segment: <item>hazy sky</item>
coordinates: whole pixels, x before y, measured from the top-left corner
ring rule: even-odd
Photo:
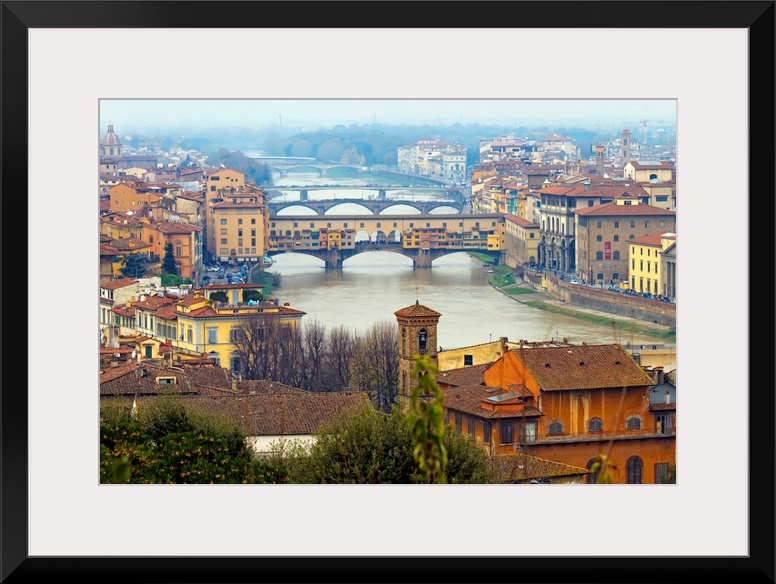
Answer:
[[[103,99],[100,103],[100,127],[103,131],[111,121],[119,132],[122,128],[185,125],[191,123],[201,126],[220,125],[237,125],[249,127],[261,127],[278,124],[310,129],[342,125],[379,123],[386,124],[441,124],[468,123],[562,126],[612,125],[618,127],[645,119],[656,125],[676,125],[676,100],[576,100],[438,99],[408,100],[352,99],[224,100],[190,99],[139,100]]]

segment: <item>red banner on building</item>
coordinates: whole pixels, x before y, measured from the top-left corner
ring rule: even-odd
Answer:
[[[611,258],[611,242],[606,241],[608,242],[605,242],[605,253],[604,255],[606,260],[610,260]]]

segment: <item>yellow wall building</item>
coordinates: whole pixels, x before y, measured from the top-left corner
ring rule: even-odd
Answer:
[[[655,234],[629,240],[629,283],[632,290],[641,293],[662,294],[664,289],[663,280],[661,273],[661,256],[664,249],[675,243],[675,236],[670,237],[674,234]]]

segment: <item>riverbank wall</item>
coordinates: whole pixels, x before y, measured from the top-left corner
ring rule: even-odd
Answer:
[[[566,304],[571,308],[575,307],[604,312],[618,316],[635,319],[665,326],[676,329],[676,308],[675,304],[610,291],[582,285],[574,284],[561,280],[551,273],[524,271],[523,280],[535,286],[543,288],[552,298]]]

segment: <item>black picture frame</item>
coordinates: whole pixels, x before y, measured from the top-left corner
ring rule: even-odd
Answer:
[[[730,383],[739,393],[745,383],[766,384],[750,400],[748,477],[710,468],[709,480],[749,480],[749,555],[745,557],[588,557],[559,556],[537,557],[263,557],[257,558],[235,557],[29,557],[27,550],[27,448],[29,411],[25,390],[16,382],[19,365],[8,355],[6,380],[1,395],[2,527],[0,575],[3,582],[51,582],[74,578],[76,582],[146,582],[191,583],[272,581],[293,582],[540,582],[544,583],[671,582],[774,582],[774,394],[771,375],[752,376],[762,363],[772,363],[774,353],[772,328],[760,339],[752,328],[750,343],[750,372],[721,372],[720,383]],[[514,11],[519,27],[586,28],[620,28],[635,22],[637,28],[746,28],[749,32],[750,195],[758,200],[750,206],[749,246],[762,252],[768,265],[749,265],[750,300],[755,301],[754,290],[769,292],[766,304],[758,299],[758,321],[774,323],[770,296],[773,290],[772,227],[754,219],[774,215],[774,1],[644,1],[622,2],[553,1],[477,2],[462,18],[461,3],[441,17],[432,2],[413,2],[411,16],[395,2],[358,3],[371,15],[379,15],[378,27],[504,27],[496,11]],[[21,225],[27,225],[27,209],[8,205],[9,194],[27,192],[28,158],[27,30],[38,27],[231,28],[268,19],[298,28],[320,28],[344,2],[78,1],[26,1],[2,1],[2,191],[5,201],[4,227],[5,259],[13,255],[15,266],[26,266],[26,252],[18,234]],[[28,347],[22,315],[31,310],[24,298],[13,297],[6,312],[6,348]],[[670,518],[670,508],[653,509],[654,502],[637,511],[647,521],[652,512]],[[724,500],[708,513],[725,514]]]

